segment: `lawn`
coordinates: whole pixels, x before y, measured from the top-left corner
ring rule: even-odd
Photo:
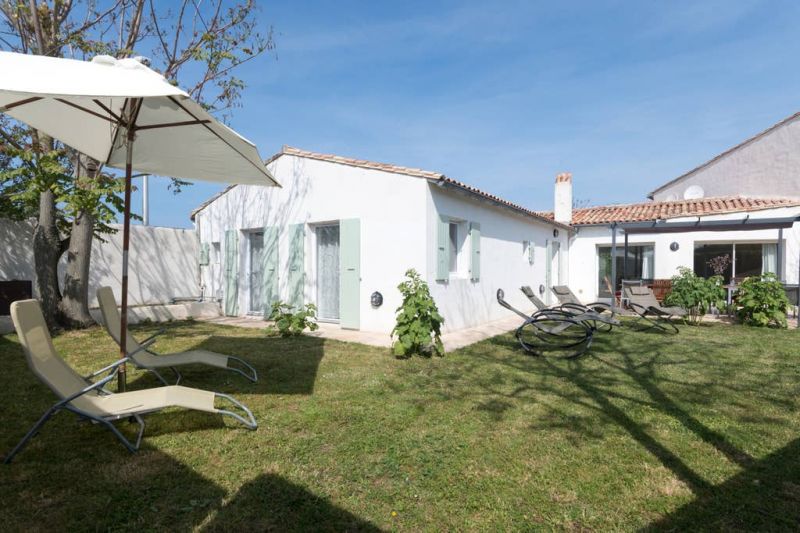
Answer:
[[[624,331],[599,336],[590,354],[572,362],[524,356],[509,333],[434,359],[397,360],[383,349],[306,337],[288,340],[265,337],[261,331],[186,322],[172,324],[157,348],[163,351],[200,347],[245,357],[256,365],[261,379],[256,385],[228,373],[204,369],[186,370],[184,384],[233,394],[253,409],[261,427],[252,433],[211,415],[178,411],[151,415],[141,452],[132,456],[106,430],[79,422],[66,412],[55,417],[10,466],[0,466],[0,523],[4,530],[375,530],[528,530],[533,529],[652,530],[796,530],[800,525],[800,333],[721,325],[682,328],[680,336]],[[0,454],[8,451],[55,398],[28,371],[15,336],[0,337],[2,407],[0,411]],[[114,360],[114,345],[99,329],[58,335],[54,345],[75,366],[86,373]],[[137,371],[129,377],[133,389],[157,386],[155,378]],[[143,326],[134,330],[142,338],[156,329]],[[132,436],[135,426],[123,421],[122,429]]]

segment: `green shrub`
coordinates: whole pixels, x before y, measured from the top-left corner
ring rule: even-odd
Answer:
[[[692,269],[685,267],[678,267],[679,274],[672,277],[672,285],[671,292],[664,298],[664,304],[668,306],[678,306],[687,311],[686,321],[696,325],[712,306],[719,308],[725,307],[726,292],[723,286],[723,279],[720,275],[707,278],[697,276]]]
[[[409,269],[405,274],[407,279],[397,286],[403,297],[402,305],[396,309],[396,324],[391,334],[393,338],[397,337],[393,344],[394,355],[405,357],[409,357],[415,354],[429,356],[433,354],[440,356],[444,356],[444,348],[441,338],[441,326],[444,322],[432,297],[427,284],[414,269]]]
[[[771,325],[786,328],[787,324],[786,312],[789,302],[782,284],[774,273],[765,273],[760,276],[748,277],[739,285],[734,298],[737,317],[745,324],[762,327]]]
[[[274,325],[268,326],[267,331],[272,334],[276,333],[284,337],[297,336],[307,329],[313,331],[317,330],[319,326],[316,322],[316,305],[309,303],[299,310],[295,312],[294,307],[281,301],[278,301],[272,304],[272,309],[268,319],[274,321]]]

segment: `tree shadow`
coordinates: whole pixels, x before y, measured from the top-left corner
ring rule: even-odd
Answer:
[[[800,529],[800,439],[795,439],[783,448],[758,461],[753,461],[745,470],[722,483],[708,488],[698,494],[696,499],[645,528],[644,531],[779,531],[796,531]]]
[[[375,532],[382,531],[377,526],[350,513],[334,505],[326,498],[315,495],[303,487],[274,474],[263,474],[253,480],[243,485],[235,496],[219,510],[203,531],[354,531]]]
[[[197,364],[178,367],[183,378],[180,384],[235,395],[242,394],[311,395],[314,391],[317,374],[325,352],[326,339],[303,335],[297,337],[247,336],[236,335],[237,328],[227,328],[232,335],[206,334],[197,331],[196,323],[191,330],[182,322],[165,325],[166,331],[160,339],[179,340],[181,349],[176,351],[199,349],[241,358],[256,369],[259,380],[254,384],[237,373],[218,368]],[[149,371],[128,379],[131,388],[146,388],[162,385]],[[135,338],[144,338],[154,327],[133,327]],[[169,382],[176,377],[168,367],[159,371]],[[157,342],[153,349],[154,353],[169,353],[174,350],[159,347]]]

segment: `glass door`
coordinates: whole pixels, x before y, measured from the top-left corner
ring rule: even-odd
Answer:
[[[253,314],[264,314],[264,303],[263,290],[264,286],[263,279],[263,260],[264,238],[263,232],[251,232],[249,235],[249,279],[250,307],[249,312]]]
[[[339,320],[340,316],[340,239],[339,224],[333,225],[318,226],[316,230],[317,280],[317,296],[318,318],[325,320]]]

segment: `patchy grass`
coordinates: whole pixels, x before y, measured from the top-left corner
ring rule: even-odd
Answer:
[[[652,529],[661,530],[797,529],[800,524],[800,372],[797,331],[760,330],[737,326],[684,327],[678,336],[625,331],[600,336],[589,355],[575,361],[532,358],[518,350],[511,335],[497,337],[439,358],[396,360],[386,350],[306,337],[298,339],[266,338],[261,332],[196,323],[174,323],[156,347],[163,351],[201,347],[246,358],[257,367],[261,380],[255,385],[228,373],[200,368],[185,371],[185,385],[231,393],[252,408],[261,426],[253,433],[206,414],[180,411],[150,415],[142,451],[132,456],[106,430],[79,422],[66,412],[55,417],[10,466],[0,467],[0,522],[5,530],[255,530],[363,530]],[[15,336],[0,337],[1,451],[8,451],[55,398],[28,371]],[[115,350],[110,340],[97,328],[56,337],[55,346],[77,369],[87,372],[113,361]],[[137,371],[130,375],[131,389],[158,386],[153,377]],[[156,329],[150,326],[135,329],[142,338]],[[136,427],[123,421],[120,426],[130,435]]]

